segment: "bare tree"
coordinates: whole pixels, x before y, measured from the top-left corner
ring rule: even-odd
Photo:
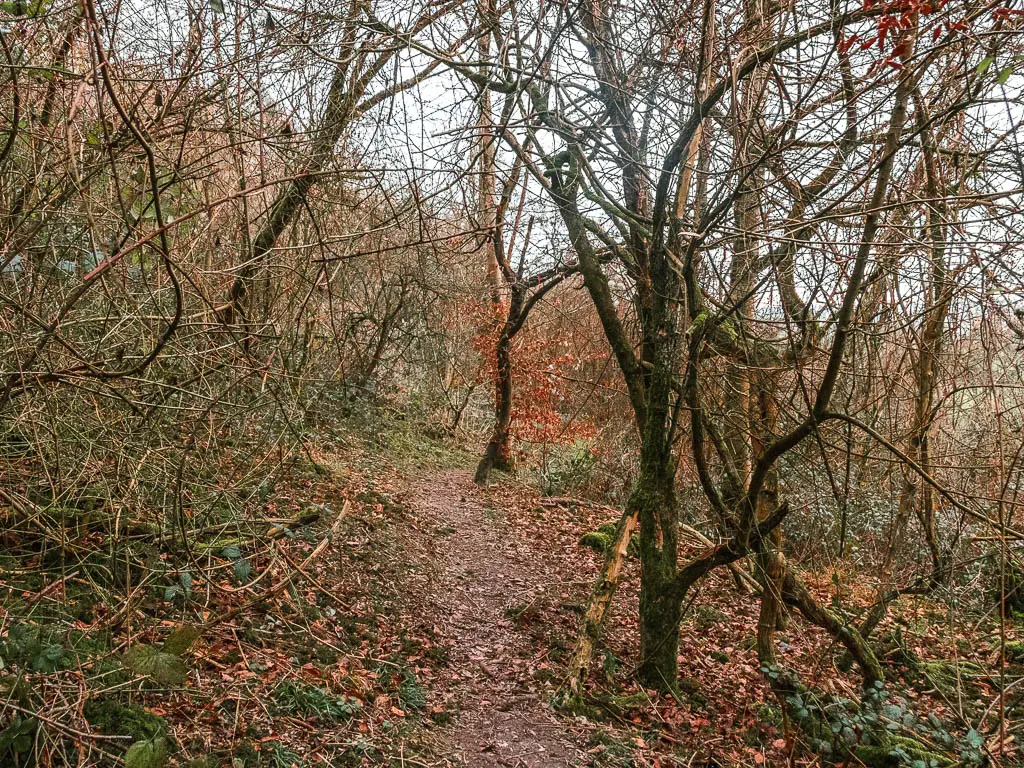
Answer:
[[[585,655],[601,625],[633,516],[639,520],[642,571],[640,679],[651,688],[674,689],[681,603],[694,583],[715,567],[758,553],[764,578],[760,650],[765,664],[772,662],[772,635],[782,601],[830,633],[854,655],[869,686],[882,677],[881,667],[859,633],[839,614],[818,604],[768,541],[787,512],[785,478],[779,476],[780,463],[801,460],[805,440],[824,447],[822,431],[830,421],[860,422],[833,408],[860,325],[878,303],[872,266],[876,243],[905,204],[902,190],[914,184],[912,153],[934,153],[920,131],[938,131],[979,102],[975,79],[956,105],[941,101],[933,85],[946,81],[944,21],[911,11],[799,7],[786,16],[753,2],[735,10],[712,2],[668,16],[594,2],[552,10],[532,28],[544,41],[523,48],[520,62],[485,74],[492,90],[518,93],[523,131],[504,130],[503,139],[557,211],[625,383],[641,445],[639,474],[586,623]],[[676,468],[686,444],[724,541],[707,554],[679,566]],[[918,460],[909,460],[908,471],[928,477]],[[865,109],[878,116],[871,127],[864,125]],[[879,29],[871,46],[854,44]],[[485,75],[460,65],[477,82]],[[852,234],[837,246],[838,231]]]

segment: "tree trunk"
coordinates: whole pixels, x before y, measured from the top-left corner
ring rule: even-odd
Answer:
[[[670,452],[664,451],[652,456],[643,456],[640,476],[629,501],[628,509],[635,512],[639,518],[641,574],[640,613],[641,655],[637,676],[641,683],[650,688],[663,692],[675,692],[677,683],[678,634],[681,617],[681,605],[675,588],[677,573],[678,510],[674,484],[674,465]],[[646,445],[644,453],[652,453]]]
[[[506,323],[500,334],[496,348],[497,373],[495,391],[495,421],[491,436],[476,470],[474,481],[479,485],[486,485],[492,469],[507,470],[513,466],[510,442],[510,432],[512,416],[513,372],[511,356],[511,347],[512,337],[508,331],[513,316],[510,309],[510,322]]]
[[[758,561],[763,578],[761,601],[756,635],[758,659],[762,666],[771,666],[775,663],[774,635],[783,614],[782,590],[785,576],[785,562],[781,553],[766,550],[759,554]]]
[[[781,595],[783,577],[785,570],[785,561],[782,551],[782,529],[776,527],[757,558],[757,569],[762,588],[759,620],[757,628],[757,650],[762,665],[771,665],[774,660],[774,631],[785,628],[788,617]],[[756,459],[760,458],[771,435],[776,431],[778,419],[778,409],[774,399],[776,378],[763,371],[748,378],[751,388],[749,426],[751,456]],[[758,496],[756,513],[759,523],[764,522],[778,505],[778,468],[774,467],[766,474],[763,486]]]

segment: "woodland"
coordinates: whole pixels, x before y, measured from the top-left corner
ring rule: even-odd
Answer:
[[[307,768],[318,766],[622,767],[833,766],[965,768],[1024,764],[1024,130],[1024,7],[1012,0],[0,0],[0,766]]]

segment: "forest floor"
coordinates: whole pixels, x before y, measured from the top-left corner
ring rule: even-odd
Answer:
[[[519,768],[819,765],[786,724],[764,681],[753,646],[758,600],[738,593],[727,573],[712,573],[685,607],[680,644],[680,700],[657,697],[635,686],[630,665],[637,650],[638,562],[630,556],[589,685],[593,709],[582,718],[551,709],[602,554],[580,545],[580,537],[617,517],[613,508],[566,496],[544,497],[529,480],[500,476],[485,490],[470,481],[475,457],[401,425],[373,431],[338,430],[269,492],[243,492],[245,516],[232,512],[222,525],[197,525],[188,562],[138,535],[116,563],[106,555],[105,523],[92,519],[67,548],[56,550],[32,527],[7,524],[0,562],[0,694],[17,701],[21,720],[0,721],[0,764],[4,764],[3,739],[35,712],[33,745],[43,765],[115,765],[131,743],[167,740],[171,764],[198,768],[292,768],[376,766],[399,768]],[[895,606],[885,631],[887,674],[917,712],[934,712],[965,731],[996,700],[998,637],[986,620],[960,621],[941,603],[915,599]],[[817,690],[835,696],[856,696],[859,680],[841,669],[840,654],[826,636],[795,618],[778,635],[780,659]],[[176,630],[227,614],[241,605],[246,610],[206,632],[163,673],[131,662],[131,648],[164,649]],[[824,565],[802,575],[824,604],[866,605],[876,588]],[[27,480],[7,484],[12,493],[29,494],[30,465],[10,467]],[[274,583],[285,587],[253,605],[253,598]],[[692,557],[703,545],[685,541],[681,557]],[[312,511],[320,519],[299,525],[289,524]]]
[[[533,674],[539,659],[525,634],[514,624],[510,614],[516,605],[529,604],[550,585],[545,583],[544,553],[532,552],[510,536],[504,523],[472,480],[471,470],[461,469],[426,475],[412,480],[411,502],[420,518],[440,540],[433,547],[441,574],[426,600],[444,641],[452,648],[451,663],[442,681],[460,712],[449,738],[458,751],[457,764],[485,768],[508,766],[527,768],[577,765],[582,757],[573,737],[551,711],[544,697],[537,689]]]

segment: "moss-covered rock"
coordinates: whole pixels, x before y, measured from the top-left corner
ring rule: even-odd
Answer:
[[[606,552],[611,545],[613,539],[604,533],[597,531],[585,533],[579,540],[579,544],[592,549],[597,552],[602,553]]]

